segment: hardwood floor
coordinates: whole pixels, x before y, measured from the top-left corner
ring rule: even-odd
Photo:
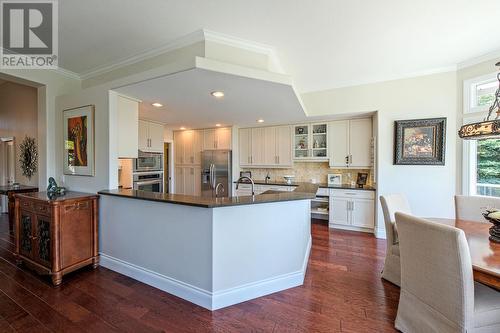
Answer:
[[[399,296],[399,288],[380,279],[385,249],[385,241],[375,239],[372,235],[328,229],[327,225],[316,223],[312,225],[313,245],[304,285],[213,312],[209,311],[132,279],[104,268],[82,270],[68,275],[59,288],[52,287],[49,280],[15,265],[13,254],[13,238],[8,234],[8,216],[3,213],[0,217],[0,332],[238,332],[395,332],[393,327]]]

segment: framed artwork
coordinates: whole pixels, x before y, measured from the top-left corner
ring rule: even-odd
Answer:
[[[410,120],[398,121],[395,122],[395,151],[394,164],[399,165],[445,165],[446,118],[433,118],[431,119]]]
[[[362,188],[365,184],[366,185],[368,177],[368,173],[358,173],[357,176],[357,182],[358,187]]]
[[[328,185],[342,185],[342,174],[328,174]]]
[[[94,141],[94,105],[88,105],[76,108],[63,110],[64,128],[64,174],[69,175],[94,176],[95,170],[95,159],[94,154],[95,150]]]

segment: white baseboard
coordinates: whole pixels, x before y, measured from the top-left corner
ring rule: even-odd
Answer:
[[[240,286],[226,290],[218,291],[214,293],[166,276],[157,273],[147,269],[110,256],[100,252],[100,265],[104,267],[140,281],[210,310],[215,310],[280,291],[302,285],[305,276],[312,243],[311,237],[309,239],[301,270]]]
[[[169,277],[119,259],[100,253],[100,265],[104,267],[122,274],[135,279],[139,281],[157,288],[171,294],[208,309],[211,309],[212,305],[212,293],[197,287]]]
[[[339,229],[344,230],[361,232],[370,233],[374,233],[374,229],[372,228],[367,228],[352,226],[343,225],[339,224],[334,224],[330,223],[329,226],[329,228]]]
[[[386,239],[386,234],[385,229],[381,229],[377,228],[374,230],[374,234],[376,238],[382,239]]]

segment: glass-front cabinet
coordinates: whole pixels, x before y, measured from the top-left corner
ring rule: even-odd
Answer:
[[[294,125],[294,160],[328,161],[327,151],[328,139],[327,129],[328,127],[326,123],[320,123],[316,124]]]

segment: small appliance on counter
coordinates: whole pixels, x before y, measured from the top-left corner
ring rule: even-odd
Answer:
[[[295,178],[295,176],[293,175],[284,175],[283,177],[285,180],[286,184],[290,185],[294,183],[293,182]]]
[[[250,171],[240,171],[240,178],[243,177],[253,178],[252,177],[252,172]],[[242,182],[246,182],[250,183],[249,182],[248,180],[242,180]]]

